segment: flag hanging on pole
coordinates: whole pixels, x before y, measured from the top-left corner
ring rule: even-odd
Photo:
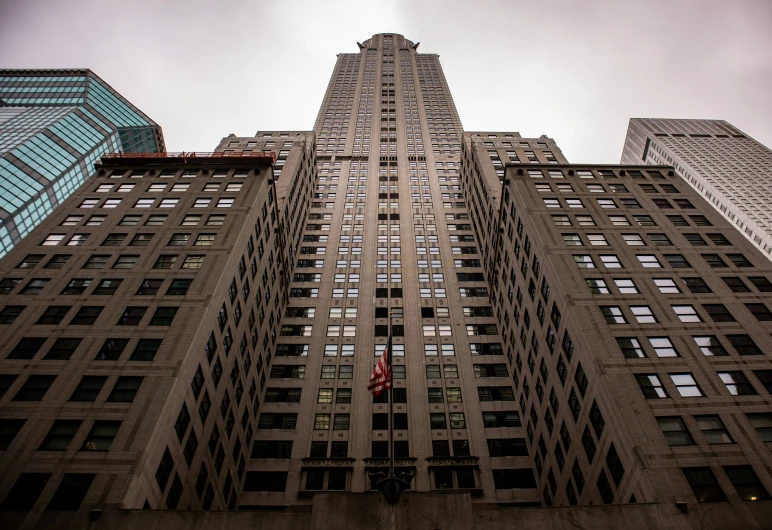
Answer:
[[[373,395],[378,396],[385,389],[391,389],[391,336],[389,336],[387,344],[368,382],[368,389]]]

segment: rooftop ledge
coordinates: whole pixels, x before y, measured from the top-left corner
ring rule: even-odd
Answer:
[[[172,166],[184,165],[241,167],[246,166],[252,167],[258,165],[264,165],[273,166],[276,159],[276,153],[271,151],[254,151],[248,154],[241,153],[211,152],[192,152],[134,153],[111,153],[102,155],[101,160],[96,164],[97,168],[101,166],[151,165]]]

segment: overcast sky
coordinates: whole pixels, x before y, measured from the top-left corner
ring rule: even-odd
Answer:
[[[90,68],[162,126],[168,149],[210,151],[229,133],[247,137],[259,130],[311,129],[338,53],[358,52],[357,44],[376,33],[394,32],[420,43],[419,52],[438,53],[463,124],[466,130],[518,131],[525,136],[551,135],[571,162],[618,163],[629,117],[692,118],[725,119],[767,146],[772,144],[772,1],[601,0],[521,1],[308,1],[184,0],[0,0],[0,68]]]

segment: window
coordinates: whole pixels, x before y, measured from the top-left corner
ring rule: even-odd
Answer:
[[[150,215],[144,224],[147,226],[162,226],[168,216],[166,215]]]
[[[82,420],[56,420],[38,449],[42,451],[66,451],[70,443],[80,427]]]
[[[668,398],[669,396],[664,388],[657,374],[636,374],[635,377],[646,399]]]
[[[601,306],[600,308],[603,315],[605,319],[607,324],[622,324],[627,323],[627,321],[619,306]]]
[[[733,292],[742,293],[751,292],[751,291],[740,277],[723,277],[721,278],[732,291]]]
[[[738,465],[736,466],[723,466],[724,471],[736,490],[741,500],[746,501],[768,500],[770,498],[769,494],[750,465]]]
[[[66,473],[54,494],[46,509],[50,511],[74,511],[78,510],[90,487],[96,474],[74,473]]]
[[[670,240],[665,234],[649,233],[648,235],[652,242],[656,246],[672,246],[672,242]]]
[[[664,256],[672,268],[690,268],[691,266],[682,254],[666,254]]]
[[[713,268],[726,268],[727,266],[725,262],[721,258],[718,254],[702,254],[703,259]]]
[[[704,396],[699,386],[690,373],[682,373],[680,374],[669,374],[672,381],[679,393],[681,397],[699,397]]]
[[[659,291],[664,294],[677,294],[681,292],[672,278],[654,278],[653,280],[654,284],[658,287]]]
[[[698,502],[719,502],[726,501],[726,497],[719,485],[712,471],[709,467],[690,467],[688,468],[682,468],[683,473],[693,492]]]
[[[173,279],[168,289],[165,294],[168,295],[186,295],[193,280],[187,279]]]
[[[5,306],[0,312],[0,324],[12,324],[25,308],[27,306]]]
[[[608,243],[603,234],[587,234],[587,237],[591,245],[596,246],[607,246]]]
[[[36,322],[36,325],[55,325],[60,323],[63,318],[71,308],[71,306],[49,306],[39,318]]]
[[[596,226],[596,224],[592,216],[590,215],[576,215],[576,219],[578,224],[581,226]]]
[[[636,222],[641,226],[657,226],[655,222],[653,220],[649,215],[634,215],[633,217]]]
[[[129,360],[132,361],[153,361],[159,349],[163,339],[139,339],[139,340]]]
[[[609,215],[609,219],[614,226],[632,226],[626,216],[622,215]]]
[[[120,255],[111,268],[116,269],[131,269],[136,263],[139,257],[138,255]]]
[[[753,427],[756,429],[759,436],[763,442],[772,442],[772,413],[752,413],[747,415],[748,419]]]
[[[729,355],[716,336],[709,335],[711,336],[695,336],[692,338],[705,356],[725,356]]]
[[[213,214],[209,215],[205,224],[207,226],[223,226],[226,216],[225,214]]]
[[[679,357],[679,354],[668,337],[647,337],[647,338],[658,357],[662,358],[665,357]]]
[[[692,305],[672,305],[671,307],[678,318],[681,322],[688,323],[695,323],[703,321]]]
[[[46,341],[46,338],[42,337],[23,337],[14,348],[8,356],[9,359],[32,359]]]
[[[657,417],[657,421],[662,431],[666,441],[669,446],[683,446],[694,445],[695,443],[684,422],[680,416],[670,416],[668,417]]]
[[[661,264],[655,255],[636,255],[641,265],[646,268],[661,268]]]
[[[606,284],[605,280],[601,279],[585,279],[586,282],[592,294],[609,294],[610,292]]]
[[[117,323],[117,325],[138,325],[143,316],[147,310],[147,307],[130,306],[126,308],[124,312]]]
[[[591,269],[596,267],[590,255],[573,255],[574,260],[578,268],[583,269]]]
[[[745,375],[740,371],[732,371],[730,372],[718,372],[718,376],[726,386],[729,393],[736,396],[741,395],[756,395],[757,393]]]
[[[640,234],[621,234],[626,244],[630,246],[646,246]]]
[[[689,290],[693,293],[698,294],[707,293],[711,293],[712,291],[701,277],[692,277],[690,278],[682,278],[682,280]]]
[[[46,264],[44,268],[49,269],[62,269],[67,262],[71,256],[70,254],[54,254],[51,258]]]
[[[733,334],[731,335],[726,335],[726,337],[735,349],[740,355],[762,355],[761,351],[749,335],[745,334]]]
[[[22,386],[17,392],[13,398],[13,401],[41,401],[56,377],[55,375],[30,375]]]
[[[762,303],[748,303],[745,305],[758,321],[772,321],[772,314],[766,306]]]
[[[180,269],[198,269],[202,266],[204,259],[204,255],[189,255],[185,257]]]
[[[21,291],[21,294],[36,295],[40,293],[50,281],[49,279],[31,279]]]
[[[581,200],[582,199],[574,198],[570,198],[565,200],[569,208],[584,208],[584,206]]]
[[[235,199],[233,198],[220,198],[217,203],[215,207],[222,208],[230,208],[233,204]]]
[[[194,243],[194,246],[209,246],[213,245],[216,234],[202,234],[204,233],[198,235]]]
[[[634,337],[618,337],[616,339],[617,343],[625,358],[645,358],[646,356],[644,351],[638,339]]]
[[[107,399],[108,402],[133,402],[135,396],[144,378],[140,376],[120,376],[117,380],[110,394]]]
[[[658,321],[652,312],[649,306],[630,306],[631,311],[639,323],[657,323]]]
[[[750,277],[748,278],[755,287],[761,292],[772,292],[772,283],[767,278],[763,277]]]
[[[734,444],[733,440],[727,431],[722,421],[718,415],[699,415],[694,417],[697,424],[708,444]]]
[[[84,441],[80,451],[97,451],[101,452],[108,451],[114,439],[117,435],[119,429],[122,422],[109,420],[96,420]]]
[[[566,215],[552,215],[552,217],[553,221],[556,226],[571,226],[571,222],[569,217]]]
[[[174,198],[166,198],[161,200],[160,204],[157,206],[160,208],[171,208],[175,207],[178,203],[180,199]]]
[[[69,323],[69,325],[93,325],[103,309],[103,306],[82,306]]]
[[[631,279],[619,278],[615,278],[614,282],[618,289],[621,294],[638,294],[639,292],[633,280]]]
[[[565,245],[570,246],[582,246],[583,244],[578,234],[562,234]]]
[[[714,322],[734,322],[735,320],[731,314],[723,304],[703,304],[703,308],[706,312],[711,317]]]

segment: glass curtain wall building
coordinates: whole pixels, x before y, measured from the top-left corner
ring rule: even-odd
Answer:
[[[154,122],[89,70],[0,70],[0,258],[4,255],[82,184],[91,173],[94,164],[104,152],[161,152],[165,150],[161,128]]]

